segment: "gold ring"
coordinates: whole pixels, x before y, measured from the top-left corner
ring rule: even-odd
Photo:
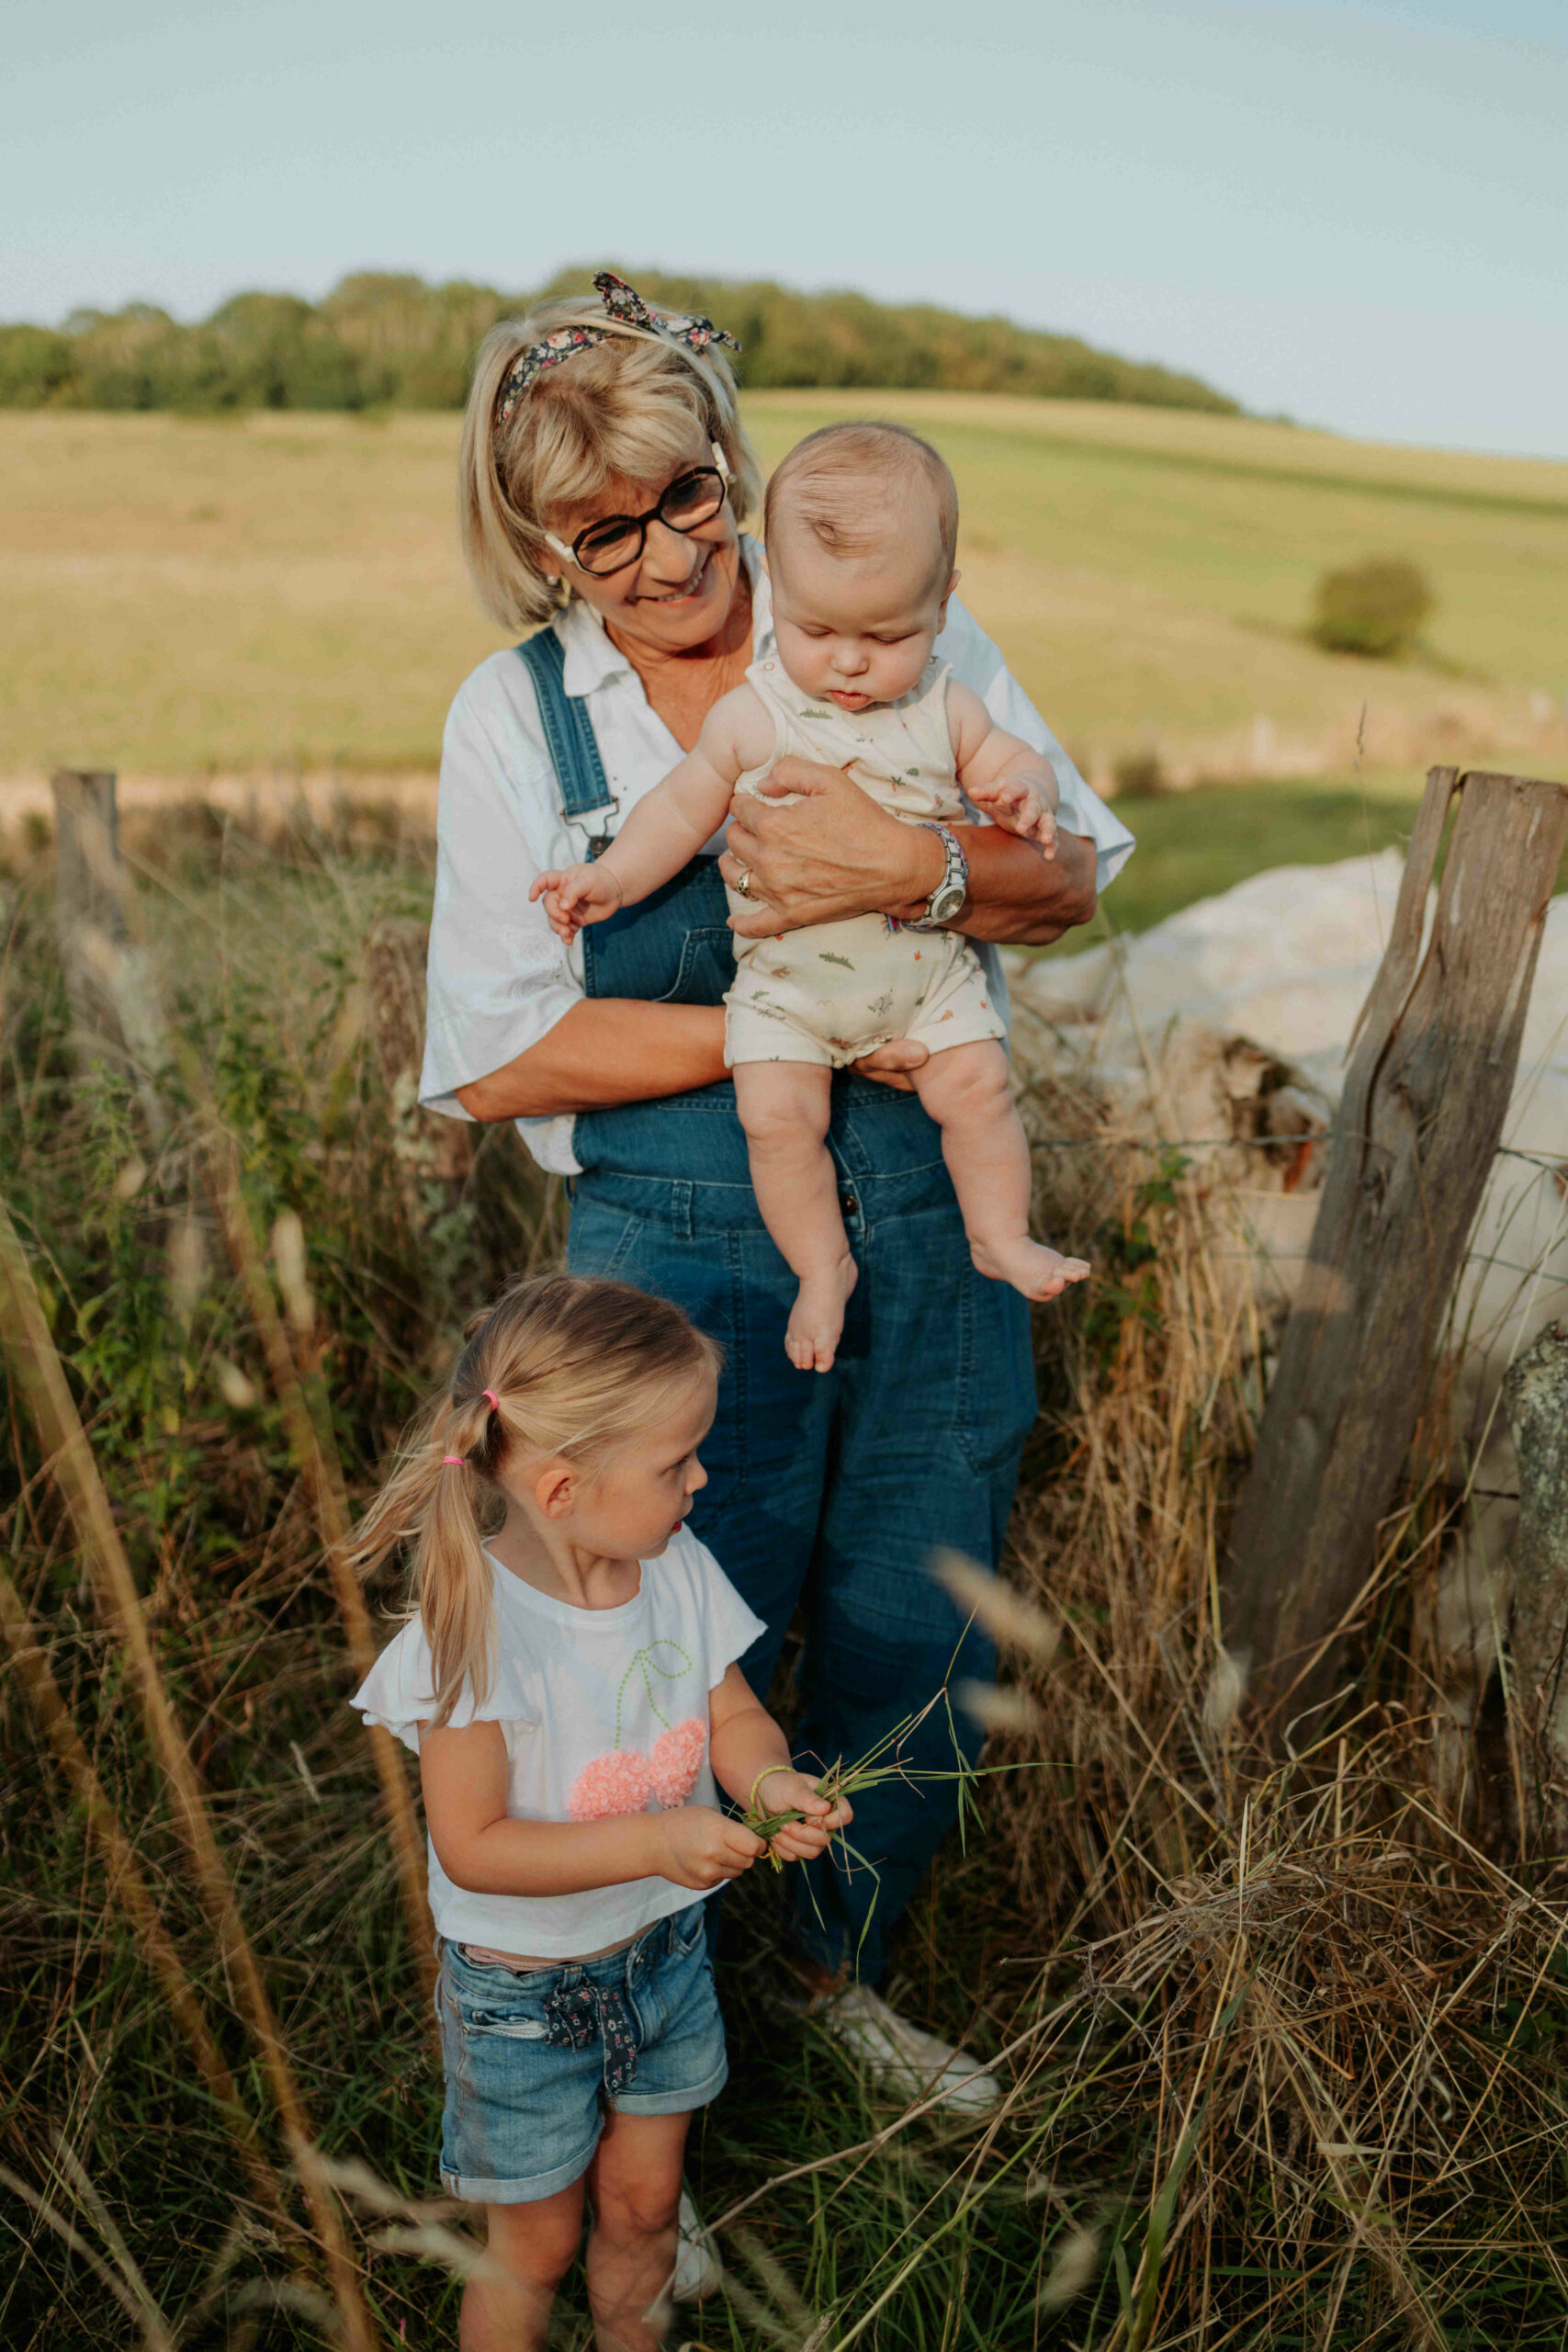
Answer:
[[[741,865],[735,885],[737,892],[743,899],[750,899],[751,896],[750,884],[751,876],[750,868]]]

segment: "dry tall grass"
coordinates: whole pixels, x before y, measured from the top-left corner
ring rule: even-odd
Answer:
[[[161,1075],[172,1124],[155,1150],[123,1077],[80,1078],[70,1060],[44,865],[15,877],[0,1014],[0,1188],[51,1350],[125,1562],[168,1728],[150,1743],[86,1538],[64,1508],[59,1441],[17,1411],[6,1500],[5,1804],[4,2207],[18,2252],[0,2293],[0,2334],[21,2352],[106,2346],[310,2345],[364,2340],[450,2341],[452,2281],[475,2257],[462,2217],[428,2199],[438,2087],[374,1758],[344,1705],[355,1645],[322,1561],[323,1493],[360,1491],[477,1295],[560,1240],[559,1209],[506,1135],[488,1136],[466,1179],[433,1166],[376,1049],[364,970],[374,926],[420,912],[428,886],[422,848],[317,831],[265,847],[197,813],[131,843],[172,1023],[202,1078]],[[1042,1321],[1046,1408],[1020,1501],[1011,1601],[987,1594],[1022,1696],[999,1713],[996,1756],[1029,1768],[985,1783],[986,1838],[945,1858],[896,1963],[929,2011],[998,2054],[1008,2096],[984,2130],[877,2109],[820,2034],[770,2009],[767,1888],[737,1904],[728,1984],[738,2083],[693,2146],[705,2205],[722,2224],[734,2289],[696,2327],[702,2346],[1145,2352],[1155,2346],[1560,2344],[1563,2330],[1563,1913],[1558,1879],[1493,1806],[1477,1823],[1449,1813],[1429,1764],[1433,1679],[1420,1627],[1445,1498],[1421,1449],[1360,1631],[1361,1679],[1327,1727],[1300,1726],[1284,1765],[1251,1757],[1215,1634],[1218,1545],[1259,1407],[1258,1334],[1208,1264],[1196,1210],[1168,1168],[1090,1149],[1041,1154],[1050,1229],[1094,1250],[1103,1278],[1080,1312]],[[247,1242],[222,1269],[223,1184],[189,1233],[192,1174],[216,1131]],[[1094,1104],[1039,1088],[1030,1115],[1057,1138],[1091,1138]],[[388,1581],[367,1596],[378,1634],[397,1596]]]

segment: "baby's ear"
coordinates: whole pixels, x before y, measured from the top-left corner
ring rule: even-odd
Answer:
[[[955,568],[952,572],[942,595],[938,621],[938,634],[945,625],[949,602],[961,579],[961,572]]]

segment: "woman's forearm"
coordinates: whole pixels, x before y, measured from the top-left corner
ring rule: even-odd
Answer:
[[[1095,843],[1089,839],[1065,831],[1058,833],[1055,858],[1046,861],[1036,845],[993,825],[954,827],[969,863],[969,894],[955,927],[972,939],[1011,944],[1045,945],[1093,916],[1097,901]]]
[[[586,999],[572,1007],[539,1041],[503,1067],[456,1090],[458,1101],[474,1119],[489,1122],[523,1117],[547,1117],[650,1100],[713,1084],[725,1077],[723,1008],[614,999]]]

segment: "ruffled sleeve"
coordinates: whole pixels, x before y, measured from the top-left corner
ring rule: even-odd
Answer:
[[[415,1754],[419,1753],[419,1724],[435,1714],[434,1677],[431,1650],[421,1621],[415,1616],[383,1652],[349,1702],[367,1723],[388,1729]],[[503,1630],[499,1628],[489,1692],[477,1705],[470,1688],[465,1688],[447,1721],[450,1728],[460,1729],[480,1721],[510,1723],[535,1721],[538,1711],[524,1691],[518,1661],[509,1654]]]
[[[690,1546],[689,1567],[696,1612],[703,1629],[707,1688],[711,1690],[722,1680],[729,1666],[739,1660],[767,1630],[764,1622],[749,1607],[707,1547],[694,1537],[676,1539]]]

